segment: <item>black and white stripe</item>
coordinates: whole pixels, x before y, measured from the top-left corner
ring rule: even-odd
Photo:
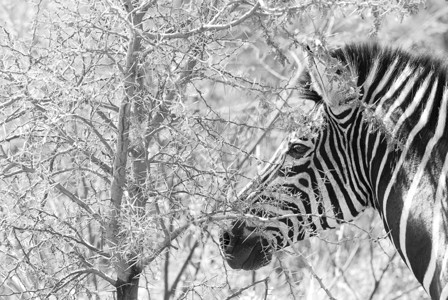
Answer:
[[[368,206],[374,206],[379,212],[392,241],[405,262],[433,299],[448,299],[448,203],[447,199],[448,147],[448,126],[447,122],[448,102],[447,69],[441,61],[425,56],[415,56],[404,51],[372,45],[349,45],[332,53],[357,79],[357,85],[361,92],[358,100],[344,99],[343,92],[334,89],[341,85],[331,83],[322,68],[313,65],[303,75],[301,83],[304,89],[303,96],[315,102],[319,109],[315,112],[324,120],[317,136],[299,138],[295,133],[283,143],[257,180],[253,181],[240,193],[240,197],[258,205],[254,213],[271,217],[287,215],[281,226],[272,225],[265,228],[265,238],[275,236],[277,249],[311,235],[316,231],[334,227],[341,222],[351,221]],[[238,253],[245,253],[246,261],[253,253],[239,252],[238,243],[232,242],[232,259],[236,262]],[[285,224],[290,232],[285,234]]]

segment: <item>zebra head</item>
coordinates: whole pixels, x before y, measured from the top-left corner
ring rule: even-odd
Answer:
[[[350,163],[359,158],[360,151],[353,154],[353,143],[350,139],[360,122],[352,121],[358,117],[359,109],[355,105],[346,103],[355,101],[354,93],[347,90],[345,86],[328,76],[328,71],[313,63],[301,76],[299,83],[303,98],[313,101],[315,104],[307,119],[311,125],[290,134],[282,143],[256,179],[250,182],[238,195],[239,199],[250,204],[245,218],[233,223],[231,229],[224,232],[221,236],[221,244],[228,263],[232,268],[243,269],[256,269],[269,263],[274,251],[313,235],[320,230],[334,227],[342,221],[350,221],[369,204],[371,191],[365,173],[359,171],[359,165]],[[342,67],[336,70],[340,75],[341,71],[352,74],[343,51],[333,53]],[[344,189],[334,184],[334,180],[343,180],[347,184]],[[332,138],[335,134],[341,136]]]
[[[232,225],[231,229],[223,232],[220,238],[221,245],[228,263],[232,268],[250,270],[259,268],[270,262],[274,251],[287,246],[293,241],[300,240],[312,232],[303,224],[308,223],[308,218],[304,218],[300,212],[304,213],[309,202],[307,194],[311,186],[304,175],[310,166],[314,145],[312,139],[298,139],[294,133],[283,142],[257,178],[248,184],[239,194],[238,198],[250,204],[245,220],[236,220]],[[301,198],[299,202],[296,197]]]
[[[342,220],[351,220],[367,205],[370,191],[365,178],[360,178],[359,170],[353,170],[346,160],[354,160],[354,153],[349,154],[351,143],[345,137],[345,143],[336,144],[327,138],[335,132],[342,134],[352,131],[346,123],[358,110],[351,105],[344,105],[348,100],[353,101],[353,93],[341,93],[341,85],[330,81],[329,77],[323,78],[328,72],[315,65],[302,73],[299,83],[303,98],[316,102],[314,108],[310,113],[308,119],[312,125],[292,133],[281,143],[276,152],[258,176],[239,193],[238,198],[246,203],[251,203],[245,219],[234,222],[230,230],[225,231],[221,236],[221,244],[228,263],[232,268],[243,269],[256,269],[269,263],[273,252],[312,235],[322,229],[333,228]],[[333,189],[332,181],[340,177],[341,167],[345,168],[345,178],[348,189],[344,191]],[[347,156],[343,159],[339,157],[335,159],[332,147],[339,147],[338,150],[347,151]],[[334,205],[336,199],[345,198],[347,205]],[[345,63],[343,52],[339,52],[340,63]],[[344,72],[350,72],[350,68],[343,65]],[[346,163],[342,167],[336,163]]]

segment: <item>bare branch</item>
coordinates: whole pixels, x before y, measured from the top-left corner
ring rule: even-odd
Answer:
[[[278,98],[282,99],[278,107],[268,121],[266,126],[263,132],[255,141],[250,148],[246,151],[247,155],[239,162],[236,168],[239,169],[241,168],[250,156],[250,155],[254,153],[257,147],[265,137],[272,128],[274,124],[277,120],[282,111],[283,107],[287,104],[291,96],[293,91],[293,87],[295,87],[299,78],[303,71],[303,67],[294,52],[290,52],[291,55],[295,60],[298,66],[297,70],[295,74],[288,83],[284,90]]]
[[[57,282],[54,286],[49,294],[53,293],[64,287],[66,285],[72,280],[82,275],[87,274],[92,274],[98,276],[106,281],[113,286],[117,286],[117,282],[99,270],[94,268],[89,268],[91,269],[82,269],[73,271],[68,274]]]
[[[199,27],[183,33],[179,32],[173,33],[161,33],[139,32],[142,37],[152,40],[157,40],[176,39],[185,38],[205,32],[210,31],[219,31],[229,29],[235,27],[251,17],[255,14],[256,10],[260,7],[260,3],[257,1],[247,12],[237,19],[230,22],[226,24],[214,24],[210,23],[208,24],[204,24]]]
[[[177,276],[176,277],[172,284],[170,289],[165,298],[168,299],[169,299],[170,295],[174,295],[176,289],[181,277],[183,274],[187,266],[190,262],[195,250],[199,244],[198,240],[197,242],[196,240],[193,246],[192,246],[189,254],[184,263],[180,269]]]
[[[269,279],[269,277],[266,277],[266,278],[256,281],[247,286],[244,287],[240,289],[236,292],[226,298],[226,300],[234,298],[239,296],[246,290],[260,283],[265,283],[267,286],[267,283]],[[266,292],[265,296],[265,298],[267,294]]]

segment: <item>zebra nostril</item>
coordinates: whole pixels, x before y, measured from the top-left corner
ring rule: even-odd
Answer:
[[[233,240],[231,235],[228,231],[224,231],[220,237],[220,242],[222,249],[226,252],[227,252],[233,248]]]

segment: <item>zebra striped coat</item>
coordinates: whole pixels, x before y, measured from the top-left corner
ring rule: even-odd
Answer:
[[[255,269],[268,263],[274,251],[325,229],[334,228],[338,223],[352,220],[367,207],[374,207],[379,213],[390,238],[404,261],[433,299],[448,299],[448,293],[448,207],[447,195],[448,153],[448,102],[447,69],[441,61],[425,56],[416,56],[401,50],[382,47],[376,44],[352,44],[335,51],[330,55],[341,64],[331,72],[314,60],[300,78],[303,98],[316,102],[314,117],[321,124],[316,131],[293,133],[283,142],[259,176],[247,185],[239,194],[240,199],[252,203],[249,213],[272,221],[260,229],[252,220],[237,220],[230,230],[223,232],[221,239],[223,251],[230,266],[234,268]],[[350,77],[353,84],[344,84]],[[341,76],[333,77],[334,71]]]

